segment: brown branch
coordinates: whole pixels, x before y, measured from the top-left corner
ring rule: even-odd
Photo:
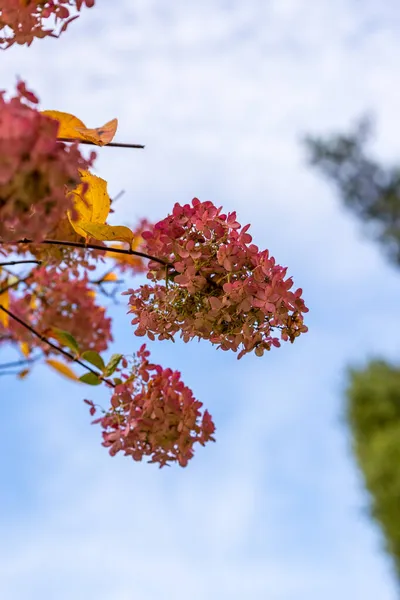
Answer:
[[[97,144],[88,140],[77,139],[69,138],[58,137],[56,140],[66,142],[76,142],[80,144],[84,144],[93,145],[99,147],[105,147],[105,146],[125,148],[144,149],[145,147],[144,145],[123,143],[112,142],[103,145]]]
[[[24,278],[20,278],[16,281],[12,283],[6,285],[5,287],[1,288],[0,289],[0,295],[13,288],[18,286],[21,283],[26,283],[29,278],[31,277],[32,273],[29,274],[29,275]]]
[[[19,375],[19,371],[0,371],[0,376],[15,375]]]
[[[37,260],[18,260],[16,261],[0,262],[0,267],[10,266],[14,266],[20,264],[36,264],[41,265],[42,263],[41,261]]]
[[[23,359],[20,360],[7,363],[0,364],[0,370],[5,369],[12,368],[25,365],[30,364],[36,361],[41,357],[37,356],[36,357]]]
[[[17,322],[22,326],[29,331],[35,336],[52,348],[70,360],[77,363],[88,371],[93,374],[106,383],[110,386],[115,388],[117,386],[115,384],[102,376],[96,371],[87,365],[79,359],[75,357],[70,353],[52,342],[47,338],[34,329],[33,327],[24,321],[0,304],[0,309],[4,312],[11,318]]]
[[[130,250],[132,249],[115,248],[88,243],[56,240],[44,240],[39,242],[35,242],[26,238],[12,242],[6,242],[0,241],[0,244],[34,244],[41,245],[39,244],[57,245],[81,248],[86,248],[98,250],[106,252],[119,253],[121,254],[138,256],[157,262],[166,266],[173,266],[165,260],[138,251]]]

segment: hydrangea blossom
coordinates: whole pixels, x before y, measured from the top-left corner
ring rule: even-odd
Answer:
[[[8,48],[15,43],[30,45],[35,38],[43,38],[47,36],[57,37],[59,33],[65,31],[70,22],[76,19],[83,5],[90,7],[94,6],[95,0],[2,0],[0,16],[0,48]]]
[[[135,332],[139,337],[147,334],[150,339],[172,339],[178,331],[185,342],[193,338],[206,339],[224,350],[240,351],[238,358],[254,350],[258,356],[280,343],[273,330],[280,330],[280,340],[293,340],[308,329],[303,322],[303,313],[308,311],[301,296],[303,290],[292,291],[293,279],[286,277],[287,269],[277,264],[267,250],[261,251],[252,243],[252,238],[248,232],[249,225],[242,227],[237,221],[235,212],[226,215],[209,201],[201,202],[195,198],[190,205],[175,204],[172,214],[155,225],[152,230],[142,234],[146,241],[145,250],[148,254],[164,260],[167,266],[150,260],[148,278],[154,283],[124,292],[129,295],[130,312],[135,315],[132,323],[137,326]]]
[[[72,197],[66,196],[66,189],[72,189],[80,182],[79,169],[87,169],[96,155],[92,153],[88,162],[80,153],[77,144],[68,145],[57,141],[58,123],[23,102],[23,98],[32,104],[37,102],[37,98],[25,86],[24,82],[19,82],[17,87],[18,95],[7,102],[0,91],[0,241],[12,241],[24,236],[39,241],[45,237],[48,231],[54,228],[68,209],[73,210]]]
[[[105,316],[105,308],[96,304],[94,294],[89,285],[87,275],[79,279],[75,277],[68,271],[60,271],[54,268],[41,267],[34,270],[27,283],[27,287],[22,296],[17,293],[10,293],[10,311],[43,335],[49,337],[53,327],[69,332],[78,342],[79,347],[100,352],[107,349],[109,343],[112,339],[111,330],[111,319]],[[31,347],[40,347],[44,353],[48,354],[54,352],[52,348],[14,320],[10,319],[6,332],[0,324],[0,334],[10,336],[12,340],[26,343]]]
[[[207,441],[214,441],[213,435],[215,427],[208,411],[200,412],[202,404],[194,398],[191,390],[181,381],[179,372],[165,369],[158,365],[151,364],[148,359],[150,354],[145,345],[141,345],[129,374],[122,374],[113,392],[110,409],[92,423],[99,423],[103,429],[103,446],[108,447],[112,457],[120,451],[138,461],[147,456],[151,457],[149,462],[158,463],[162,467],[176,461],[183,468],[194,455],[193,447],[197,442],[204,446]],[[90,407],[90,412],[93,416],[97,410],[93,402],[86,400]],[[124,366],[128,367],[125,359]]]

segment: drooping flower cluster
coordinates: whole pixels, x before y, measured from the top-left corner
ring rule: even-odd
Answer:
[[[23,294],[10,293],[10,311],[45,337],[52,337],[53,327],[68,332],[76,339],[79,346],[88,350],[95,350],[99,352],[105,350],[112,339],[111,330],[111,319],[105,316],[105,311],[104,307],[97,305],[86,274],[80,279],[75,277],[68,271],[60,271],[53,268],[40,267],[34,270],[26,283],[26,289]],[[51,347],[13,319],[10,319],[6,330],[0,325],[0,333],[10,337],[12,341],[25,342],[31,348],[40,347],[44,353],[49,354],[55,351]]]
[[[7,102],[0,92],[0,241],[12,241],[21,238],[31,238],[38,242],[57,224],[68,209],[73,209],[72,198],[66,197],[66,190],[74,188],[80,181],[78,169],[87,169],[96,155],[92,153],[89,160],[83,159],[76,144],[68,145],[57,141],[58,123],[24,103],[23,98],[32,103],[37,102],[37,98],[25,88],[24,82],[18,82],[18,95]]]
[[[76,19],[83,5],[90,7],[94,6],[95,0],[2,0],[0,15],[0,48],[8,48],[15,43],[30,45],[34,38],[43,38],[47,36],[56,37],[67,28],[70,22]]]
[[[151,231],[142,233],[146,243],[145,250],[148,254],[163,260],[168,266],[150,260],[148,277],[155,285],[143,285],[138,289],[125,292],[130,295],[130,312],[135,314],[132,324],[137,325],[135,333],[140,336],[147,334],[150,339],[172,339],[179,330],[185,343],[195,337],[209,340],[224,350],[240,351],[238,358],[254,350],[259,357],[272,347],[280,345],[279,339],[273,335],[274,328],[280,330],[280,339],[292,341],[308,329],[303,323],[303,313],[308,311],[301,296],[302,290],[291,291],[293,280],[286,277],[287,269],[277,264],[267,250],[259,251],[248,232],[249,225],[243,227],[237,222],[235,213],[224,214],[209,201],[204,202],[194,199],[191,205],[175,205],[172,214],[155,225]],[[156,282],[166,280],[162,285]]]
[[[122,374],[112,396],[110,409],[101,418],[94,420],[102,426],[103,446],[108,447],[112,457],[120,451],[138,461],[147,456],[151,458],[149,462],[158,463],[162,467],[176,461],[183,468],[193,456],[193,447],[197,442],[204,446],[207,441],[214,441],[213,434],[216,428],[207,410],[201,415],[202,403],[195,399],[191,390],[181,381],[179,372],[165,369],[158,365],[151,364],[148,359],[150,354],[142,344],[129,374]],[[97,410],[91,401],[85,401],[91,406],[90,411],[93,416]],[[128,367],[125,359],[124,367]]]

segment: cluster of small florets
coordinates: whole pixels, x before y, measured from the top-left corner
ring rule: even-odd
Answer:
[[[204,446],[207,441],[214,441],[213,435],[215,427],[208,411],[200,412],[202,404],[193,397],[193,392],[180,380],[180,372],[149,363],[149,352],[142,344],[129,374],[121,375],[124,381],[116,386],[113,392],[110,410],[93,422],[102,425],[103,446],[108,447],[112,456],[121,452],[139,462],[144,457],[150,457],[149,462],[158,463],[162,467],[176,461],[183,468],[193,456],[193,447],[197,442]],[[86,401],[91,407],[90,411],[93,416],[96,411],[95,405],[90,401]],[[126,359],[123,366],[127,367]]]
[[[39,241],[45,237],[48,231],[54,228],[68,209],[73,209],[72,197],[66,196],[66,190],[74,188],[80,182],[79,169],[87,169],[94,159],[94,153],[87,162],[81,155],[76,144],[69,146],[57,140],[58,123],[24,103],[23,98],[33,103],[38,100],[20,81],[18,85],[18,95],[7,102],[0,92],[0,241],[10,241],[23,237]]]
[[[276,328],[280,333],[280,339],[293,341],[300,334],[307,331],[302,314],[308,311],[301,297],[302,290],[291,291],[293,280],[286,277],[287,269],[277,265],[267,250],[259,251],[248,232],[249,225],[243,227],[237,222],[235,213],[224,214],[210,202],[204,202],[194,199],[191,205],[175,205],[172,214],[155,225],[152,230],[142,234],[146,241],[145,252],[164,261],[168,266],[150,260],[148,278],[155,282],[124,293],[130,295],[130,312],[135,314],[132,324],[137,325],[135,332],[139,337],[147,334],[150,339],[172,339],[178,331],[185,342],[195,337],[209,340],[224,350],[240,351],[238,358],[254,350],[259,357],[273,345],[279,347],[280,341],[273,333]]]
[[[74,278],[70,272],[41,267],[34,270],[27,281],[27,287],[23,296],[10,293],[10,311],[32,327],[43,336],[51,338],[53,327],[68,332],[74,337],[81,348],[100,352],[107,349],[109,343],[112,339],[111,330],[111,319],[105,316],[105,311],[104,307],[97,305],[86,274],[80,279]],[[10,319],[7,331],[2,330],[1,333],[15,341],[27,343],[30,348],[39,347],[47,354],[54,352],[52,348],[14,320]]]
[[[0,16],[0,48],[8,48],[15,43],[30,45],[34,38],[43,38],[47,36],[58,37],[59,33],[65,31],[71,21],[77,18],[77,14],[83,5],[90,7],[94,6],[95,0],[2,0]]]

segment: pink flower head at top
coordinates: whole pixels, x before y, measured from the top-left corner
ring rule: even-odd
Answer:
[[[94,152],[87,161],[80,153],[77,144],[67,145],[57,140],[58,122],[42,114],[34,106],[38,101],[35,95],[27,89],[23,81],[17,84],[17,96],[8,101],[4,97],[4,93],[0,91],[0,241],[13,241],[21,238],[31,238],[36,241],[42,240],[50,230],[54,228],[69,209],[73,210],[72,198],[66,195],[66,191],[75,187],[80,181],[79,169],[86,170],[93,161]]]
[[[273,330],[279,330],[281,340],[293,340],[308,329],[303,322],[303,313],[308,312],[301,295],[303,290],[292,291],[293,280],[286,277],[287,269],[277,264],[267,250],[261,251],[252,243],[252,238],[248,232],[249,225],[242,227],[237,221],[235,212],[225,214],[210,201],[201,202],[196,197],[190,205],[175,204],[172,214],[156,224],[151,231],[143,232],[146,253],[164,261],[165,265],[150,260],[148,277],[153,283],[124,293],[129,295],[130,312],[135,315],[132,322],[136,327],[135,333],[140,336],[147,335],[151,339],[172,339],[178,331],[185,342],[195,338],[206,339],[224,350],[239,351],[238,359],[253,350],[259,357],[273,346],[280,346],[280,342]]]

